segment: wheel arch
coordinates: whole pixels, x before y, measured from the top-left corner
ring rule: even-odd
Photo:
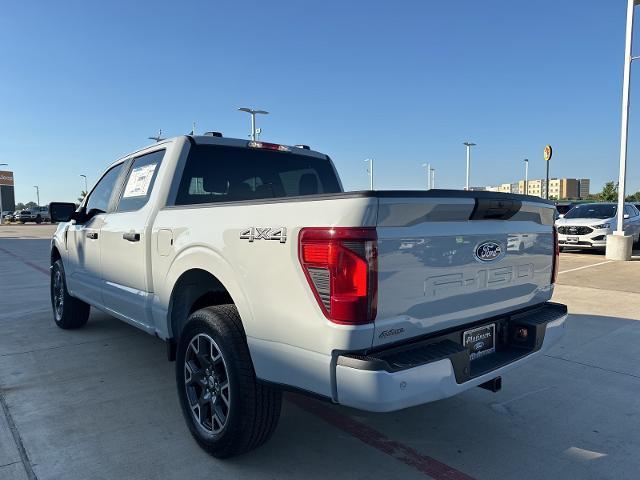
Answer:
[[[220,252],[213,249],[208,245],[192,244],[178,252],[166,267],[165,271],[161,274],[161,267],[155,270],[154,286],[156,286],[154,304],[156,319],[156,331],[159,337],[167,341],[169,359],[172,359],[177,340],[190,312],[195,309],[225,303],[232,303],[237,309],[245,332],[250,337],[253,330],[253,316],[248,297],[238,280],[242,277]],[[196,283],[195,287],[184,287]]]
[[[203,268],[192,268],[183,272],[178,278],[173,287],[169,304],[168,317],[169,334],[173,340],[177,341],[189,315],[198,309],[210,306],[225,304],[235,304],[232,295],[222,282],[213,274]]]
[[[50,265],[52,265],[58,260],[62,258],[60,252],[55,244],[53,244],[51,249],[50,256]]]

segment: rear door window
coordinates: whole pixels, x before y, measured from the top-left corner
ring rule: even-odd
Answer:
[[[147,204],[153,188],[160,164],[165,154],[165,150],[160,150],[135,158],[128,174],[120,201],[117,208],[117,212],[125,212],[138,210]]]
[[[341,188],[330,160],[287,152],[279,152],[246,148],[214,145],[195,145],[191,148],[178,189],[175,204],[180,205],[290,197],[341,192]]]

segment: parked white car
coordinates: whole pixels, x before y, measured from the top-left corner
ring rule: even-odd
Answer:
[[[306,148],[209,136],[184,136],[157,143],[113,162],[76,211],[73,204],[51,203],[52,220],[60,222],[51,244],[51,298],[55,323],[64,329],[83,327],[93,306],[166,341],[170,359],[176,359],[177,392],[187,425],[197,442],[214,456],[229,457],[257,447],[270,437],[279,419],[282,389],[295,389],[344,405],[370,411],[392,411],[452,396],[477,385],[497,392],[504,372],[544,352],[562,335],[567,307],[551,301],[558,264],[553,203],[538,198],[488,192],[434,190],[344,192],[330,157]],[[526,234],[531,239],[524,251],[509,251],[506,245]]]
[[[20,211],[14,216],[14,220],[21,223],[32,222],[38,223],[46,222],[50,222],[51,220],[48,206],[39,206],[35,207],[31,207]]]
[[[601,249],[606,248],[606,237],[616,229],[617,203],[585,203],[576,205],[563,216],[556,221],[560,248]],[[632,235],[636,245],[640,240],[640,212],[631,202],[624,205],[624,230],[627,235]]]

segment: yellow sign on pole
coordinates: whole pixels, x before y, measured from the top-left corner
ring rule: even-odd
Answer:
[[[552,148],[550,145],[546,145],[544,149],[544,160],[549,162],[552,156]]]

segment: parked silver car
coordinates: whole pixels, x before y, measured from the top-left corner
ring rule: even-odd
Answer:
[[[556,221],[560,248],[566,247],[575,248],[605,248],[607,235],[612,234],[616,227],[617,203],[587,203],[576,205],[563,216]],[[631,202],[624,205],[624,230],[627,235],[632,235],[636,244],[640,241],[640,212]]]

